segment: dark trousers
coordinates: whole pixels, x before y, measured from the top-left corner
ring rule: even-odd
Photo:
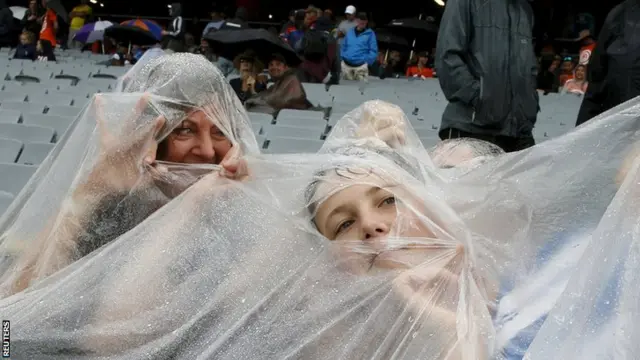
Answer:
[[[535,141],[532,134],[530,133],[524,136],[518,137],[499,136],[479,134],[474,134],[456,129],[450,128],[449,129],[445,129],[440,132],[440,136],[442,140],[468,137],[492,143],[502,148],[506,152],[513,152],[525,149],[535,145]]]

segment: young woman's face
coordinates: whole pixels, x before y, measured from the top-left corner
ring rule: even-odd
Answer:
[[[584,66],[578,66],[576,69],[575,74],[575,78],[578,80],[584,80],[586,75],[586,70]]]
[[[246,59],[242,59],[240,62],[240,69],[238,69],[242,72],[252,72],[253,68],[253,62],[250,62],[252,61]]]
[[[372,241],[385,239],[393,230],[397,235],[405,237],[433,237],[432,232],[419,220],[411,222],[411,218],[416,218],[412,211],[407,211],[407,201],[410,197],[402,187],[390,181],[385,181],[382,177],[372,173],[352,180],[345,178],[340,180],[337,174],[333,177],[347,187],[331,195],[322,201],[318,207],[314,221],[320,233],[330,240],[345,240]],[[320,183],[317,190],[317,194],[330,193],[331,184],[325,183]],[[397,198],[398,193],[402,196],[405,204],[399,204]],[[397,221],[400,212],[403,224],[398,226]],[[403,226],[410,222],[412,226]]]
[[[167,146],[165,155],[160,160],[181,163],[194,163],[219,164],[224,158],[231,148],[232,144],[227,138],[208,118],[205,112],[199,110],[192,113],[175,129],[166,137]]]

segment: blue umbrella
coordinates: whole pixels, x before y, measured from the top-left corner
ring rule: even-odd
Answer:
[[[96,41],[102,41],[104,36],[104,30],[112,26],[114,24],[109,21],[98,21],[98,22],[86,24],[74,35],[74,40],[83,43],[92,43]]]

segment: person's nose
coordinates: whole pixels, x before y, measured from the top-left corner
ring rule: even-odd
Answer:
[[[201,158],[204,162],[208,163],[212,163],[215,159],[216,154],[211,137],[207,133],[199,139],[199,143],[192,149],[192,153],[197,156]]]
[[[390,231],[391,226],[391,222],[380,216],[372,215],[367,217],[362,223],[362,228],[364,235],[364,240],[374,240],[378,238],[384,237],[388,235]]]

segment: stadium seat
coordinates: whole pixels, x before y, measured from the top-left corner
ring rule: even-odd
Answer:
[[[34,125],[53,128],[55,130],[58,140],[64,134],[74,120],[76,118],[67,116],[67,117],[45,114],[24,114],[23,117],[23,123],[29,125]],[[0,112],[0,117],[2,116],[2,112]]]
[[[54,128],[22,124],[18,124],[0,123],[0,135],[6,138],[15,139],[24,142],[49,142],[53,141],[55,134]]]
[[[320,140],[303,139],[295,138],[273,137],[268,140],[268,146],[265,151],[267,153],[315,153],[321,148],[324,142]]]
[[[22,150],[23,146],[22,142],[15,139],[9,139],[0,137],[0,162],[5,163],[12,163],[16,161]]]
[[[0,109],[16,110],[22,113],[26,113],[43,114],[45,109],[45,104],[39,104],[24,102],[18,102],[4,101],[0,103]]]
[[[15,196],[19,193],[29,180],[31,176],[35,173],[37,166],[11,163],[0,163],[0,192],[7,192]]]
[[[262,128],[263,132],[262,133],[269,139],[274,138],[295,138],[304,139],[321,140],[321,138],[324,133],[324,129],[309,127],[310,128],[269,125]]]
[[[0,218],[9,207],[13,201],[14,197],[13,194],[6,192],[0,192]]]
[[[47,112],[48,115],[52,115],[66,117],[72,117],[74,118],[78,116],[82,110],[82,107],[62,106],[50,106]]]
[[[55,144],[47,143],[26,143],[18,159],[17,163],[28,165],[39,165],[47,156],[53,148]]]

